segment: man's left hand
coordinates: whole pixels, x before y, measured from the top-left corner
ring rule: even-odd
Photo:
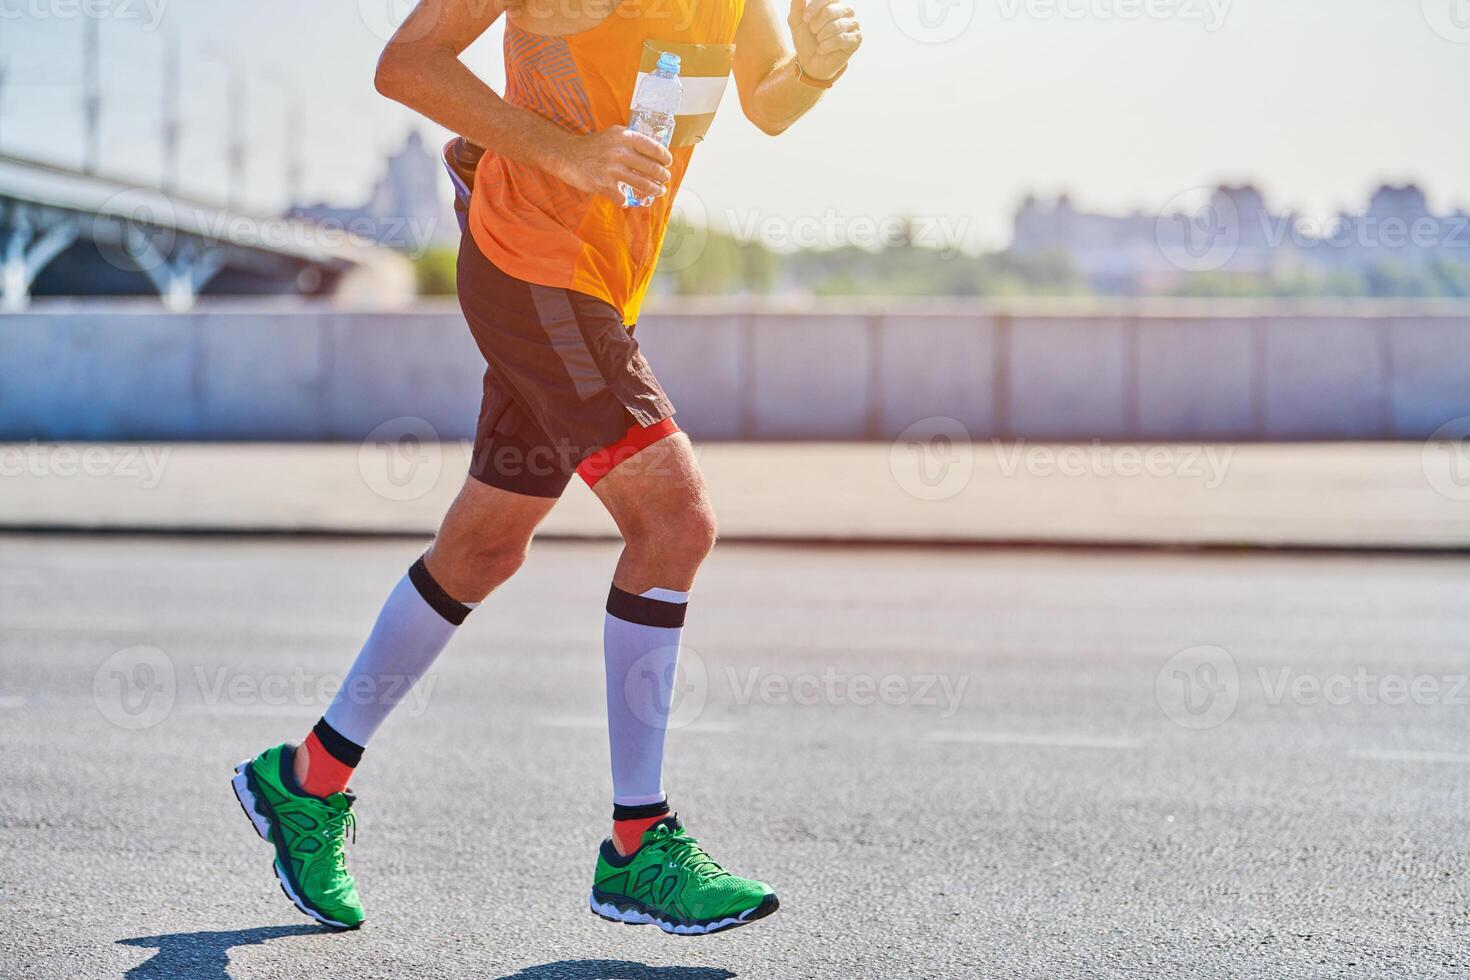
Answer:
[[[840,0],[792,0],[788,19],[799,65],[804,73],[818,80],[827,80],[837,77],[862,42],[861,30],[853,7]]]

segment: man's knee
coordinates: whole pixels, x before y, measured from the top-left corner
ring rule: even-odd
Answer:
[[[529,542],[523,541],[480,542],[472,546],[470,558],[471,566],[497,586],[512,577],[523,565],[527,556]]]
[[[627,544],[651,557],[683,565],[696,566],[711,552],[717,540],[718,530],[714,512],[706,502],[701,501],[667,511],[644,514],[626,530]]]
[[[489,537],[467,537],[447,538],[440,536],[433,544],[426,559],[430,571],[450,595],[463,601],[479,601],[514,575],[523,564],[527,556],[529,541]]]

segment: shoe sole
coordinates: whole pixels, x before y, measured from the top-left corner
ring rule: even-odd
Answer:
[[[759,905],[736,916],[700,923],[676,923],[662,917],[657,911],[631,899],[616,901],[610,896],[599,897],[595,889],[589,896],[589,911],[605,920],[630,925],[654,924],[667,934],[682,936],[707,935],[745,925],[770,915],[780,907],[776,894],[767,895]]]
[[[253,789],[249,768],[253,760],[245,759],[237,765],[231,782],[236,798],[258,835],[274,848],[279,847],[274,835],[273,812],[269,806]],[[338,931],[356,930],[362,924],[350,925],[334,920],[309,907],[296,892],[277,857],[273,862],[273,871],[283,892],[300,911],[320,923]]]

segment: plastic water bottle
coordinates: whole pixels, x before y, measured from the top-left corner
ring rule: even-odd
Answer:
[[[679,80],[680,58],[677,54],[666,52],[660,55],[655,71],[645,76],[637,87],[633,103],[632,114],[628,129],[656,140],[666,147],[670,144],[674,131],[676,114],[682,98],[682,87]],[[645,207],[651,205],[653,197],[642,197],[628,184],[619,181],[619,189],[625,196],[624,207]]]

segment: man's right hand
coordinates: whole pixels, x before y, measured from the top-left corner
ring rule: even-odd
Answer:
[[[673,164],[672,154],[658,141],[620,126],[613,126],[596,133],[572,137],[558,161],[557,176],[578,189],[622,202],[625,197],[618,187],[619,182],[626,183],[643,197],[663,195],[672,176],[667,168]]]

